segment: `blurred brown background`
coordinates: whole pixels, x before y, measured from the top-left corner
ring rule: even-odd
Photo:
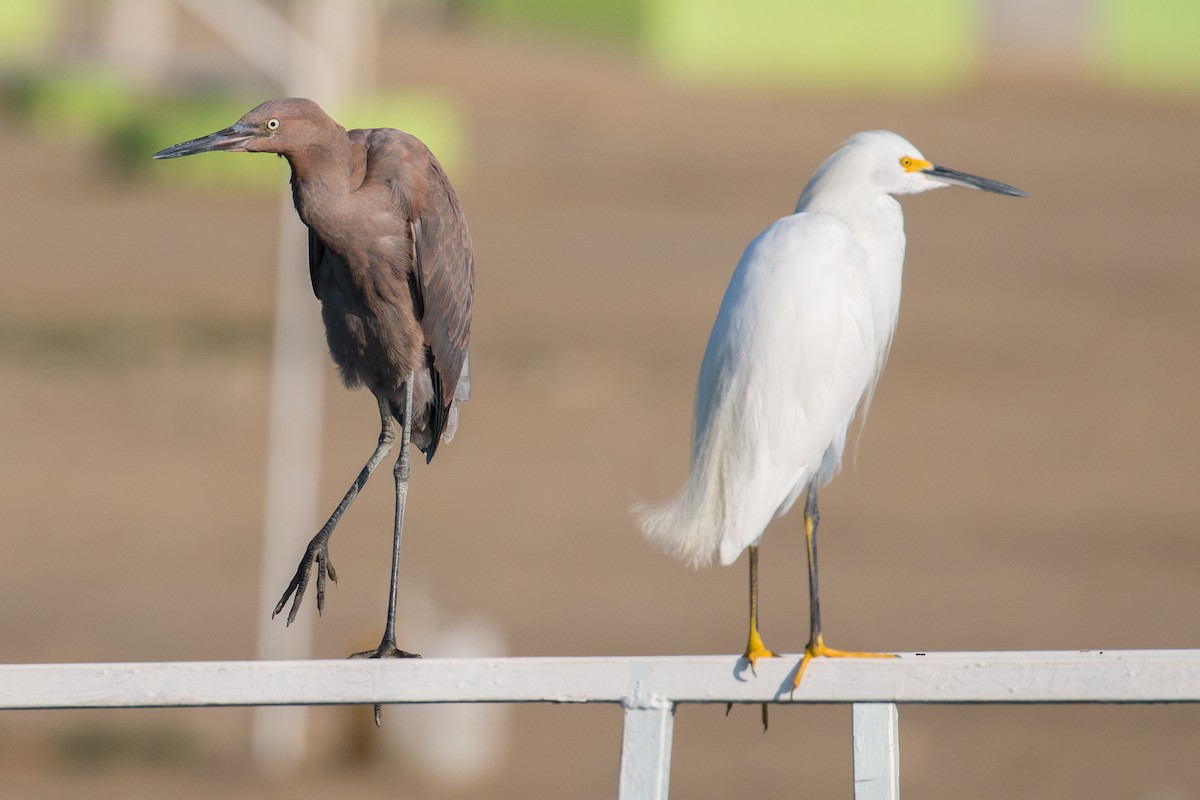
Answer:
[[[906,88],[862,79],[834,88],[680,69],[621,35],[523,23],[483,3],[449,7],[386,5],[378,18],[377,86],[421,88],[450,106],[447,162],[475,236],[478,270],[472,362],[474,392],[454,442],[414,473],[402,567],[402,645],[436,656],[437,627],[486,630],[484,650],[517,655],[740,653],[745,638],[745,564],[693,573],[643,544],[626,509],[673,492],[685,475],[693,385],[711,320],[741,248],[768,223],[791,210],[812,169],[852,131],[886,126],[911,139],[930,160],[1018,185],[1030,194],[1020,202],[956,189],[905,200],[909,241],[900,329],[866,429],[840,477],[823,494],[822,584],[827,638],[832,646],[886,650],[1185,648],[1200,645],[1200,422],[1200,287],[1197,183],[1200,73],[1185,60],[1153,80],[1068,48],[1069,33],[999,15],[971,19],[979,46],[950,79],[914,77]],[[64,3],[43,49],[9,65],[0,135],[0,271],[0,662],[246,659],[256,657],[259,587],[279,192],[236,179],[173,183],[173,161],[131,175],[108,135],[93,136],[64,117],[29,115],[28,71],[97,63],[108,3]],[[313,709],[304,763],[274,771],[250,758],[250,709],[0,713],[0,797],[614,797],[621,719],[617,707],[518,706],[485,723],[499,732],[494,766],[468,780],[440,774],[392,740],[431,724],[414,709],[385,709],[384,732],[373,730],[367,709]],[[1200,709],[1189,707],[927,707],[901,708],[902,788],[908,797],[1200,799]],[[847,707],[778,707],[764,736],[753,708],[682,707],[676,721],[671,793],[680,798],[852,796]],[[384,609],[392,495],[383,469],[345,519],[331,547],[340,577],[315,628],[314,657],[333,659],[374,644]],[[138,144],[136,159],[228,123],[275,89],[186,12],[170,81],[144,97],[170,99],[207,82],[238,97],[227,118]],[[378,420],[369,394],[341,390],[326,359],[318,509],[327,515],[373,445]],[[808,633],[802,532],[792,517],[772,526],[763,546],[763,631],[771,647],[795,653]],[[157,125],[173,106],[146,98],[133,128]],[[85,82],[65,106],[113,106]],[[914,3],[904,26],[917,27],[936,3]],[[371,119],[429,138],[405,118]],[[268,185],[283,187],[287,169],[277,164]],[[294,559],[313,530],[297,531]]]

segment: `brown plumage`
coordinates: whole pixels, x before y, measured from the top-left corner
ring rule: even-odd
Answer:
[[[328,539],[347,507],[393,444],[400,425],[402,449],[396,466],[397,498],[392,587],[387,626],[380,648],[365,655],[408,655],[396,649],[393,634],[399,544],[407,486],[409,437],[431,460],[440,442],[451,440],[457,426],[458,404],[469,396],[468,350],[473,296],[474,262],[470,237],[456,194],[437,159],[420,140],[399,130],[383,128],[346,131],[310,100],[291,98],[266,101],[227,129],[162,150],[154,158],[170,158],[216,150],[278,153],[290,162],[295,207],[309,231],[309,269],[313,290],[320,301],[328,348],[346,387],[365,386],[378,398],[382,425],[379,445],[331,518],[311,542],[290,586],[274,611],[278,614],[295,593],[287,622],[294,620],[314,563],[317,567],[318,611],[323,608],[325,575],[337,580],[328,556]]]

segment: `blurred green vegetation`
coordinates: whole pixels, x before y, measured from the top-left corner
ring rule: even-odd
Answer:
[[[1171,90],[1200,88],[1200,0],[1097,0],[1093,47],[1095,56],[1108,77],[1127,87]]]
[[[26,60],[43,54],[50,43],[61,4],[56,0],[3,0],[0,4],[0,59],[6,62]]]
[[[573,37],[623,42],[646,55],[657,67],[681,79],[731,85],[799,86],[825,91],[859,88],[916,91],[959,83],[970,77],[975,67],[979,40],[979,0],[837,0],[738,0],[579,0],[564,3],[557,0],[468,0],[465,9],[487,24],[537,33],[566,31]]]
[[[643,54],[662,71],[688,81],[739,86],[794,86],[816,91],[922,92],[960,85],[972,79],[983,57],[987,3],[1001,0],[740,0],[465,0],[460,9],[486,25],[540,35],[615,44]],[[184,159],[166,166],[152,162],[150,156],[165,146],[224,128],[267,96],[238,91],[190,90],[153,93],[137,90],[113,70],[46,66],[64,4],[59,0],[0,0],[0,109],[46,136],[95,142],[121,173],[200,185],[275,188],[287,181],[287,168],[279,159],[212,156]],[[1140,90],[1200,89],[1200,0],[1094,0],[1078,18],[1092,44],[1092,66],[1105,81]],[[347,127],[391,126],[406,130],[424,140],[453,173],[467,152],[464,115],[452,99],[440,93],[415,89],[371,98],[350,98],[332,114]]]
[[[646,0],[652,11],[646,42],[653,60],[668,72],[713,82],[803,86],[811,90],[878,89],[889,91],[919,91],[960,83],[971,77],[976,67],[980,39],[978,3],[965,0],[908,0],[900,5],[892,0],[741,0],[735,4],[722,0]]]
[[[486,24],[509,30],[618,42],[647,56],[657,67],[678,78],[712,84],[755,86],[797,86],[816,91],[864,90],[894,92],[924,91],[963,84],[979,70],[985,51],[987,7],[1007,0],[763,0],[509,0],[465,0],[463,10]],[[1094,0],[1074,15],[1084,30],[1064,33],[1067,40],[1090,36],[1094,47],[1093,58],[1102,79],[1134,88],[1200,88],[1200,0]],[[1029,4],[1028,25],[1037,26],[1043,12]],[[1047,0],[1047,4],[1072,2],[1076,0]]]

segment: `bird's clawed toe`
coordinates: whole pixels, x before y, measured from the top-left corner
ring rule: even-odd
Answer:
[[[778,655],[766,647],[758,636],[753,635],[746,651],[742,657],[748,662],[751,672],[756,676],[756,666],[759,659],[764,658],[774,658]]]
[[[401,650],[393,642],[383,641],[376,649],[354,653],[349,656],[350,659],[371,659],[394,658],[422,658],[420,654],[412,653]]]
[[[807,668],[814,658],[849,658],[872,659],[897,658],[896,654],[871,652],[846,651],[830,648],[824,644],[823,637],[818,633],[806,646],[804,655],[796,670],[791,691],[794,693],[799,686]]]
[[[329,556],[327,539],[318,534],[309,544],[293,578],[272,613],[272,618],[281,613],[291,597],[292,603],[287,618],[288,626],[294,621],[309,583],[314,564],[317,569],[316,587],[317,591],[317,609],[319,615],[323,610],[327,577],[337,583],[337,574]]]

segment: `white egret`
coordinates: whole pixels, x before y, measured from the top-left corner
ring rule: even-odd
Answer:
[[[653,544],[698,568],[715,560],[726,566],[749,548],[750,594],[749,638],[744,656],[752,669],[759,658],[775,656],[764,644],[758,629],[758,545],[770,520],[786,513],[803,491],[807,490],[804,512],[810,596],[810,638],[793,680],[796,687],[813,656],[870,657],[887,655],[833,650],[824,644],[821,632],[817,564],[818,489],[835,475],[840,465],[849,427],[860,408],[864,414],[886,359],[899,311],[905,239],[901,206],[893,196],[918,193],[952,184],[1013,196],[1025,196],[1018,188],[932,164],[909,142],[889,130],[857,133],[821,164],[801,195],[794,214],[774,222],[748,245],[729,282],[705,351],[696,391],[690,473],[678,495],[662,504],[635,508],[644,534]]]

